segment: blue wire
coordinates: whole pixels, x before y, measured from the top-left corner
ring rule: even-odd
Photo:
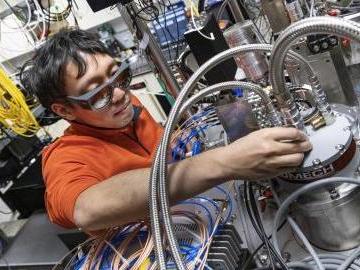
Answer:
[[[195,246],[186,244],[182,244],[178,247],[180,247],[180,250],[181,254],[185,255],[185,263],[193,261],[198,253],[200,249],[201,245]],[[175,263],[171,262],[168,262],[167,265],[167,267],[176,267]],[[185,251],[184,248],[189,248],[189,251],[192,253],[187,252],[183,252]]]
[[[204,200],[208,202],[214,206],[219,213],[221,211],[220,207],[216,204],[216,202],[208,198],[201,196],[197,196],[191,199],[200,199]]]

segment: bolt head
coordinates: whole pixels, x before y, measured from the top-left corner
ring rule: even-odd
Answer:
[[[321,160],[319,159],[314,159],[312,162],[312,164],[316,166],[321,164]]]
[[[336,45],[337,41],[337,39],[335,38],[330,38],[329,40],[331,45]]]
[[[265,253],[263,253],[259,255],[259,259],[260,263],[264,265],[267,264],[268,260],[268,255]]]
[[[342,144],[339,144],[335,146],[335,149],[340,150],[342,150],[346,147]]]
[[[321,45],[321,46],[323,49],[327,49],[329,46],[330,45],[326,42],[323,42]]]
[[[320,47],[318,45],[314,45],[312,49],[313,49],[314,52],[319,52],[320,51]]]

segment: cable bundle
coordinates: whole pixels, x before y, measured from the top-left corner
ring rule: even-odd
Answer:
[[[213,106],[208,106],[208,107],[201,109],[195,114],[190,117],[179,126],[177,131],[173,135],[171,144],[172,146],[172,159],[173,161],[185,159],[186,157],[186,152],[187,148],[191,148],[191,156],[199,154],[202,150],[202,146],[205,142],[206,138],[205,135],[205,131],[210,128],[221,124],[218,118],[215,113],[215,110]]]
[[[114,228],[109,230],[99,237],[91,238],[71,251],[54,269],[63,269],[86,270],[93,269],[110,270],[117,269],[122,270],[129,269],[133,270],[142,269],[158,269],[158,265],[155,259],[153,237],[147,223],[142,222],[130,224],[122,228]],[[175,223],[180,250],[188,269],[203,269],[206,265],[206,261],[210,246],[211,241],[221,225],[228,221],[232,208],[232,202],[227,191],[219,187],[220,192],[225,195],[225,199],[212,199],[200,196],[182,202],[177,205],[172,213]],[[176,266],[170,255],[169,250],[167,256],[166,269],[174,269]],[[195,206],[199,211],[192,211]],[[222,218],[223,214],[226,214],[226,218]]]
[[[16,86],[2,69],[0,69],[0,122],[5,128],[10,129],[15,133],[22,136],[27,137],[31,137],[38,131],[40,127],[37,122],[34,116],[27,105],[24,97],[20,90]]]
[[[0,21],[10,30],[2,30],[2,33],[16,33],[14,32],[32,33],[37,36],[35,32],[36,28],[41,25],[42,29],[41,30],[41,35],[38,41],[42,41],[46,37],[47,33],[47,27],[45,19],[45,15],[42,10],[38,1],[36,0],[32,0],[32,2],[29,0],[25,0],[26,6],[26,16],[24,17],[19,14],[6,0],[4,0],[6,4],[12,11],[16,18],[21,22],[23,22],[23,25],[18,27],[12,27],[5,23],[5,20]],[[36,20],[32,20],[35,15]],[[3,48],[7,50],[9,49]]]
[[[162,48],[167,51],[168,61],[171,65],[175,63],[181,49],[181,47],[185,44],[181,42],[182,38],[182,35],[179,23],[181,16],[178,15],[175,7],[173,3],[169,0],[161,0],[155,5],[154,1],[145,0],[141,0],[132,3],[136,8],[129,6],[128,11],[130,15],[135,22],[137,17],[147,23],[152,23],[153,27],[158,27],[161,31],[166,41]],[[176,27],[176,31],[171,30],[170,25],[175,22]],[[173,15],[173,19],[168,19],[166,14],[171,14]],[[160,17],[163,17],[163,22],[160,21]],[[175,50],[175,55],[172,54],[172,50]]]

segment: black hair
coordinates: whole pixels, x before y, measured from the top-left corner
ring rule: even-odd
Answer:
[[[78,67],[78,77],[83,76],[87,69],[87,65],[81,53],[92,54],[90,55],[101,54],[106,54],[112,56],[110,52],[95,35],[86,31],[75,29],[63,29],[47,40],[40,48],[36,50],[33,58],[22,66],[20,73],[20,79],[23,86],[37,97],[43,106],[50,109],[51,105],[56,101],[63,100],[66,95],[64,87],[64,72],[68,63],[72,62]]]

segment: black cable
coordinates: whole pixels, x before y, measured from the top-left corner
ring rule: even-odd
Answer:
[[[198,12],[200,13],[204,11],[205,9],[205,5],[206,1],[204,0],[199,0],[198,3]]]
[[[218,11],[216,15],[216,21],[219,21],[221,19],[223,12],[224,12],[227,5],[227,2],[230,0],[224,0],[220,7],[219,7]]]
[[[249,183],[245,181],[244,186],[244,192],[245,204],[248,215],[253,226],[255,230],[259,237],[266,247],[266,248],[272,269],[275,269],[275,267],[270,249],[269,243],[267,240],[267,236],[264,231],[260,229],[258,222],[255,218],[255,217],[250,200],[250,190]]]
[[[281,256],[275,249],[270,241],[267,239],[265,230],[264,229],[260,215],[256,202],[253,189],[253,183],[249,183],[249,193],[250,201],[255,218],[260,229],[265,236],[265,240],[268,244],[271,253],[279,263],[281,268],[284,269],[289,269],[285,262]]]
[[[242,268],[242,270],[248,270],[248,267],[253,260],[255,256],[259,251],[265,244],[263,241],[250,255],[245,262]],[[278,232],[282,229],[287,222],[285,219],[277,229]],[[267,237],[269,241],[272,238],[272,234],[271,234]]]
[[[172,62],[171,47],[171,43],[168,39],[166,33],[167,31],[168,33],[170,38],[174,39],[174,38],[170,32],[167,27],[166,9],[166,6],[165,6],[163,11],[161,8],[161,4],[160,7],[160,11],[161,11],[164,18],[164,28],[160,22],[159,17],[155,20],[159,26],[161,30],[163,33],[164,37],[166,41],[166,47],[168,52],[170,64]]]
[[[255,198],[252,189],[252,184],[247,184],[249,183],[245,182],[244,187],[244,194],[246,210],[247,210],[250,220],[255,230],[261,239],[269,249],[269,258],[275,258],[279,263],[281,268],[284,269],[289,269],[281,256],[277,252],[270,241],[267,238],[267,236],[264,230],[259,212],[257,207]]]
[[[177,37],[175,42],[178,43],[180,38],[180,33],[178,19],[176,12],[174,8],[174,6],[175,5],[171,4],[170,0],[168,0],[169,4],[174,15],[175,20],[176,24],[177,33]],[[176,53],[175,58],[176,60],[179,56],[179,46],[176,46]],[[163,2],[164,2],[164,0],[160,0]]]
[[[249,188],[249,192],[250,204],[252,212],[254,216],[259,229],[260,229],[262,235],[263,235],[265,243],[266,249],[267,249],[269,253],[269,257],[271,268],[275,270],[276,269],[271,252],[270,243],[267,238],[267,236],[264,228],[262,222],[260,215],[258,211],[257,205],[255,199],[252,187],[252,186],[251,182],[248,187]]]
[[[163,33],[164,37],[166,41],[167,52],[168,52],[169,57],[169,61],[172,62],[171,49],[171,47],[168,39],[166,35],[166,32],[163,27],[159,21],[160,20],[156,20],[156,21],[158,24],[160,28]]]

